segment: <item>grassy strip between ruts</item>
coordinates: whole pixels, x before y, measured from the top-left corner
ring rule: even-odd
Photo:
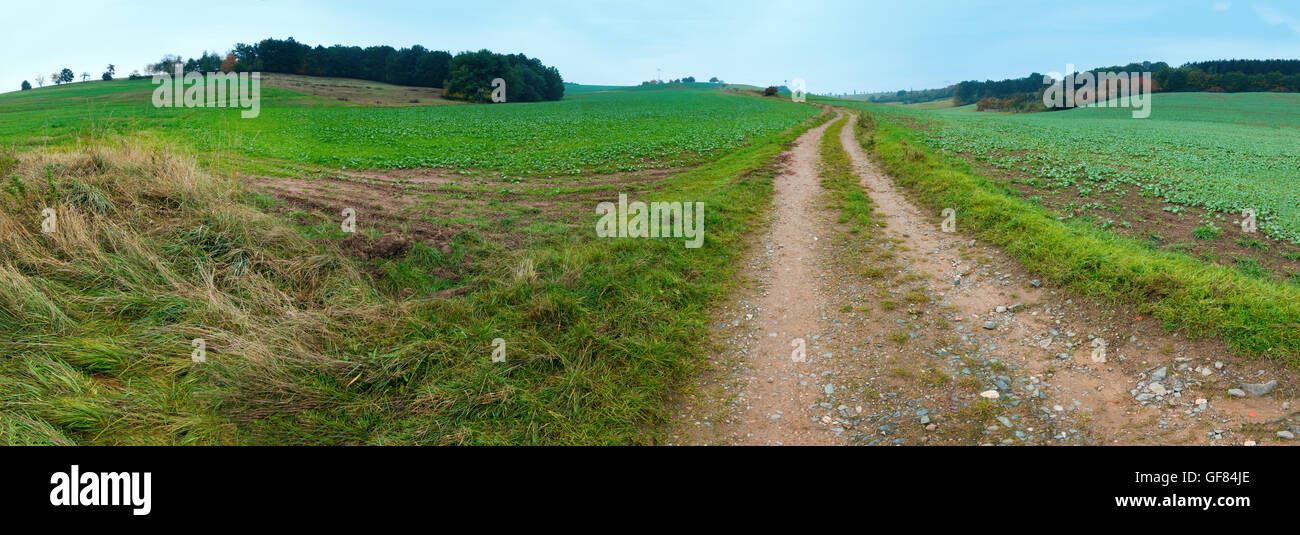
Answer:
[[[526,250],[514,251],[468,234],[458,236],[450,253],[417,246],[408,262],[433,267],[454,257],[472,260],[477,267],[464,283],[474,290],[458,299],[389,299],[376,289],[373,279],[331,244],[312,242],[279,220],[249,206],[236,181],[200,169],[190,157],[132,139],[66,152],[39,152],[4,155],[5,188],[0,199],[0,368],[0,444],[618,444],[654,442],[667,395],[701,367],[710,307],[732,281],[738,256],[769,205],[777,155],[798,135],[828,118],[824,115],[667,180],[647,201],[702,201],[707,205],[705,246],[687,250],[680,239],[596,239],[593,230],[555,234]],[[42,234],[40,213],[52,206],[58,217],[58,232]],[[190,363],[193,338],[207,343],[207,363]],[[507,362],[491,363],[494,337],[507,341]]]
[[[1300,289],[1262,279],[1246,277],[1231,270],[1206,265],[1186,256],[1151,250],[1129,240],[1086,226],[1058,222],[1041,208],[1012,195],[955,158],[928,149],[916,140],[916,132],[871,113],[870,106],[855,106],[864,112],[854,130],[862,146],[875,154],[894,179],[932,209],[955,208],[959,228],[1004,248],[1030,269],[1082,295],[1098,297],[1129,303],[1163,321],[1167,329],[1182,329],[1190,336],[1217,336],[1247,356],[1262,356],[1300,367]]]
[[[838,223],[847,224],[849,232],[857,235],[863,239],[870,239],[873,234],[872,229],[879,225],[874,215],[874,203],[862,188],[859,177],[854,169],[851,161],[840,140],[840,133],[852,116],[846,114],[830,126],[822,137],[820,146],[822,187],[830,193],[832,201],[839,210]]]

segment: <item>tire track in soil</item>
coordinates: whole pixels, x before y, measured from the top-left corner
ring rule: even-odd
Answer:
[[[741,275],[748,283],[748,289],[737,293],[723,309],[725,327],[713,326],[714,340],[725,339],[723,352],[711,356],[716,372],[696,389],[707,393],[699,398],[687,401],[678,409],[686,411],[670,432],[674,443],[723,443],[741,445],[822,445],[842,442],[818,430],[809,420],[809,405],[816,403],[816,382],[807,379],[818,346],[812,337],[826,328],[827,299],[819,292],[822,267],[818,258],[828,217],[818,210],[817,202],[821,192],[819,170],[819,142],[834,119],[801,135],[781,158],[786,165],[774,180],[770,223],[760,242],[753,245]],[[808,363],[793,363],[791,339],[805,338]]]

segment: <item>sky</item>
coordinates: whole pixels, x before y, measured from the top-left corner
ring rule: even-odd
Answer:
[[[267,37],[288,38],[312,45],[388,45],[400,48],[420,44],[430,49],[454,52],[486,48],[498,52],[527,54],[557,67],[566,81],[589,84],[628,85],[655,78],[660,68],[664,79],[693,76],[702,81],[714,76],[729,82],[769,86],[802,77],[810,92],[823,94],[941,87],[964,80],[1022,77],[1032,72],[1064,72],[1068,63],[1084,69],[1148,60],[1178,65],[1188,61],[1231,58],[1300,58],[1300,0],[1099,0],[1080,2],[1005,0],[816,1],[798,0],[477,1],[346,1],[224,0],[220,2],[42,0],[7,4],[4,33],[0,34],[0,92],[17,90],[23,82],[67,68],[96,80],[111,62],[121,77],[168,53],[193,58],[205,51],[227,52],[236,42],[253,43]]]

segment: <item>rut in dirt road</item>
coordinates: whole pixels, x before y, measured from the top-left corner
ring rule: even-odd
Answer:
[[[748,363],[752,380],[740,398],[744,409],[737,416],[739,434],[733,438],[737,444],[794,445],[825,444],[827,438],[799,413],[816,400],[816,392],[799,376],[806,365],[792,358],[795,340],[802,340],[807,352],[812,352],[811,336],[825,328],[824,300],[820,299],[819,270],[816,247],[819,239],[824,239],[822,223],[815,214],[815,204],[820,192],[818,169],[818,148],[829,122],[802,135],[794,144],[786,168],[774,180],[772,225],[766,243],[770,265],[762,295],[758,297],[756,316],[760,333]]]
[[[843,442],[816,428],[808,406],[815,406],[821,387],[812,377],[824,345],[819,334],[829,325],[827,304],[820,281],[824,277],[820,259],[827,219],[820,207],[819,144],[833,120],[802,134],[782,157],[783,167],[773,181],[772,207],[768,229],[751,248],[740,277],[752,286],[735,294],[723,313],[722,328],[714,326],[714,337],[726,340],[727,354],[711,356],[716,369],[730,371],[717,384],[703,387],[714,391],[688,403],[682,410],[706,414],[681,414],[683,421],[675,432],[677,440],[687,443],[717,443],[763,445],[822,445]],[[793,356],[796,340],[805,347],[806,361],[796,362]]]

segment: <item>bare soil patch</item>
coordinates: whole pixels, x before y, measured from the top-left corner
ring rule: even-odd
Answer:
[[[444,99],[440,88],[412,87],[363,80],[273,73],[263,73],[262,82],[267,86],[316,96],[327,100],[332,105],[348,107],[398,107],[460,104],[462,102]]]
[[[1016,170],[1003,170],[967,154],[961,154],[963,158],[982,174],[992,178],[1011,188],[1023,199],[1036,199],[1048,212],[1061,217],[1086,219],[1093,225],[1146,244],[1152,248],[1187,254],[1209,264],[1252,272],[1257,263],[1262,275],[1279,281],[1300,283],[1300,245],[1272,238],[1261,232],[1245,233],[1239,223],[1240,215],[1226,214],[1228,221],[1216,223],[1222,234],[1208,239],[1195,236],[1195,230],[1214,215],[1210,211],[1195,207],[1181,207],[1175,212],[1164,209],[1174,205],[1155,198],[1142,196],[1136,186],[1126,185],[1114,193],[1105,192],[1082,196],[1077,187],[1055,188],[1036,186],[1029,182],[1036,177]]]

